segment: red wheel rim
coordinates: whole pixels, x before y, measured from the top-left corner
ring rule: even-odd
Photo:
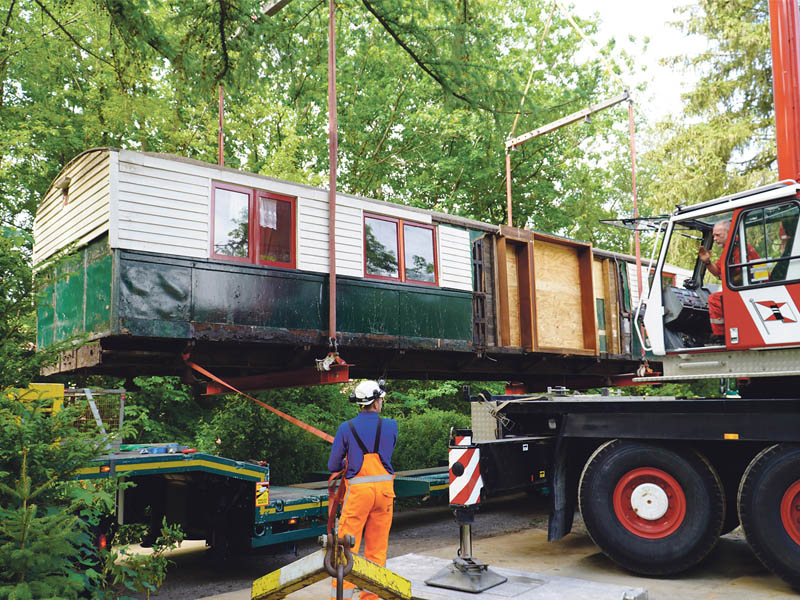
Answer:
[[[785,529],[791,538],[796,544],[800,545],[800,479],[788,488],[783,497],[781,504],[781,518]]]
[[[613,493],[613,505],[615,514],[622,525],[633,534],[646,539],[661,539],[673,533],[683,524],[686,513],[686,499],[682,487],[671,475],[657,468],[641,467],[628,472],[618,482]],[[651,514],[649,518],[642,518],[633,504],[650,501],[643,499],[641,489],[654,490],[664,505],[663,514],[656,516]]]

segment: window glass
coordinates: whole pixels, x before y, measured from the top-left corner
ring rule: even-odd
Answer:
[[[434,242],[432,229],[412,225],[404,223],[404,246],[405,276],[407,280],[436,283],[434,255]]]
[[[795,247],[797,226],[800,209],[796,203],[785,203],[756,209],[746,212],[741,220],[734,239],[729,266],[729,280],[733,286],[745,286],[800,278],[800,257]],[[736,266],[745,263],[751,263],[744,268]],[[744,246],[739,242],[743,235],[745,242]]]
[[[213,245],[215,254],[236,257],[249,257],[249,194],[216,187],[215,192],[214,237]]]
[[[365,217],[365,238],[366,274],[381,277],[399,278],[398,261],[398,234],[396,222],[369,217]]]
[[[291,202],[262,195],[258,199],[258,226],[257,230],[258,242],[258,261],[270,263],[292,263],[292,232],[293,226]]]

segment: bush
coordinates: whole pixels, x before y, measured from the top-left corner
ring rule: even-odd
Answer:
[[[51,402],[36,399],[21,401],[15,392],[5,392],[0,395],[0,598],[120,598],[124,589],[148,593],[161,584],[166,567],[166,559],[159,553],[146,557],[128,557],[118,551],[97,550],[91,533],[105,522],[113,509],[116,486],[115,481],[91,482],[74,480],[74,472],[99,453],[105,442],[99,435],[83,433],[74,428],[80,409],[68,407],[53,413],[45,412]],[[164,546],[176,543],[181,536],[169,528],[165,533]]]
[[[460,428],[469,427],[470,420],[468,416],[452,411],[444,411],[436,409],[430,409],[425,412],[398,419],[398,442],[392,460],[393,466],[396,471],[430,467],[439,465],[443,461],[447,461],[449,445],[449,434],[451,427]]]

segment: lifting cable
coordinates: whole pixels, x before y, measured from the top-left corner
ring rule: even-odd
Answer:
[[[245,393],[214,375],[202,367],[194,363],[189,360],[189,354],[182,354],[182,358],[187,366],[231,390],[247,398],[286,420],[309,432],[323,440],[329,443],[333,443],[333,438],[332,436],[277,409]]]

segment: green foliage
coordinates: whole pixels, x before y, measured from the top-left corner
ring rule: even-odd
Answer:
[[[154,377],[137,377],[133,380],[138,389],[126,395],[125,414],[126,423],[133,431],[129,440],[133,439],[138,443],[155,443],[169,441],[191,445],[194,440],[197,424],[206,411],[203,407],[198,404],[190,386],[182,384],[178,377]]]
[[[80,433],[74,426],[81,409],[68,406],[57,412],[47,412],[52,402],[27,397],[22,402],[15,392],[0,393],[0,598],[75,598],[80,597],[119,598],[122,590],[153,592],[162,581],[167,564],[162,551],[156,551],[153,556],[131,557],[122,550],[94,550],[92,535],[103,530],[113,506],[116,491],[115,482],[92,483],[73,479],[75,471],[99,453],[105,442],[99,435]],[[164,534],[164,548],[178,541],[180,536],[170,527]]]
[[[168,551],[177,548],[185,537],[178,525],[169,525],[164,518],[160,534],[153,543],[152,553],[148,554],[133,553],[127,545],[112,549],[107,548],[99,550],[97,554],[97,566],[87,570],[86,575],[90,580],[92,587],[92,597],[98,600],[113,600],[132,597],[121,595],[129,593],[144,594],[148,599],[161,586],[166,576],[168,567],[171,563],[164,554]],[[111,544],[123,543],[124,534],[117,533],[112,537]]]
[[[19,600],[48,597],[75,597],[85,588],[85,583],[78,570],[81,552],[87,541],[83,525],[74,512],[74,506],[70,503],[48,507],[45,503],[42,507],[35,501],[56,486],[52,479],[34,485],[28,473],[28,453],[26,448],[21,451],[19,477],[12,486],[0,482],[0,492],[5,500],[0,505],[0,574],[0,596]]]
[[[398,419],[398,442],[393,456],[392,463],[395,470],[402,470],[422,468],[436,466],[447,460],[449,444],[449,433],[451,428],[470,428],[470,418],[466,415],[453,411],[447,411],[436,409],[429,410],[404,419]]]
[[[691,204],[775,181],[774,162],[776,157],[768,5],[766,0],[751,1],[735,0],[704,0],[681,8],[684,18],[678,25],[688,34],[705,36],[708,40],[708,49],[696,56],[678,56],[671,63],[701,75],[696,88],[684,96],[685,103],[680,115],[671,117],[655,126],[651,134],[651,150],[642,157],[640,175],[643,199],[651,214],[671,212],[676,204]]]
[[[200,450],[239,460],[267,461],[270,465],[270,481],[278,485],[299,482],[311,471],[326,471],[330,446],[313,435],[286,421],[246,398],[231,396],[224,399],[212,417],[200,424],[195,446]],[[319,386],[315,387],[268,392],[258,395],[261,400],[274,407],[324,431],[333,434],[341,421],[355,416],[358,407],[348,401],[349,391],[338,386]]]

